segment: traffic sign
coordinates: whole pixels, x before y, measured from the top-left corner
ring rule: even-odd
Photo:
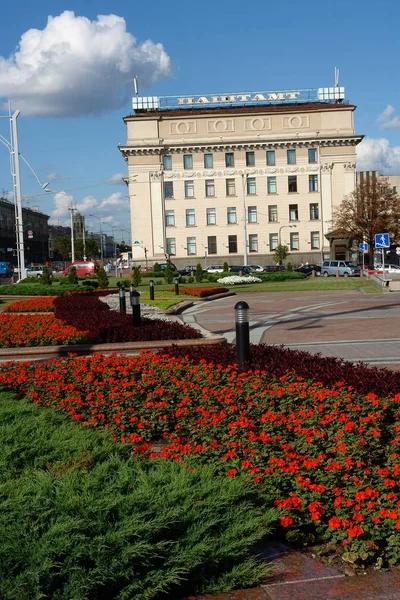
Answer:
[[[140,246],[141,244],[140,242],[136,240],[136,241],[133,242],[133,246]]]
[[[33,238],[33,232],[32,230],[28,230],[27,233],[28,238],[31,239]]]
[[[360,252],[362,252],[367,253],[368,251],[368,243],[361,243],[360,242],[359,247]]]
[[[383,233],[379,234],[375,234],[375,248],[390,248],[390,244],[389,233]]]

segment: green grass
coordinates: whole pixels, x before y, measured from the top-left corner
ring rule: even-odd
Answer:
[[[0,455],[0,596],[2,600],[34,600],[41,598],[56,600],[129,600],[135,598],[143,600],[177,599],[194,594],[227,591],[256,584],[270,569],[251,552],[256,541],[271,531],[277,517],[276,509],[264,508],[259,499],[257,487],[242,478],[229,478],[217,474],[212,466],[199,466],[196,470],[186,469],[179,463],[157,460],[143,462],[132,457],[128,447],[113,441],[107,433],[90,430],[51,409],[44,408],[5,392],[0,392],[0,438],[3,446]]]
[[[297,281],[268,282],[256,284],[249,284],[233,286],[228,286],[232,291],[241,292],[259,292],[306,291],[324,291],[347,290],[362,290],[367,293],[381,293],[381,288],[376,285],[373,281],[365,279],[355,278],[329,278],[319,277],[317,278],[310,278]]]

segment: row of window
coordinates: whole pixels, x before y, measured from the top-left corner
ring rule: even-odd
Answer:
[[[226,248],[229,254],[233,254],[238,253],[238,244],[237,235],[228,235],[228,244],[223,244],[224,248],[220,254],[226,253]],[[188,256],[197,254],[197,246],[196,237],[187,237],[185,250]],[[206,250],[208,255],[218,254],[217,243],[217,236],[208,236]],[[248,246],[249,252],[259,252],[258,234],[249,234],[248,239]],[[320,248],[320,233],[317,231],[310,233],[310,241],[311,249],[316,250]],[[299,251],[299,232],[294,232],[290,234],[290,251]],[[271,233],[269,236],[269,251],[273,251],[277,248],[279,241],[279,233]],[[167,253],[172,256],[176,255],[176,238],[167,238]]]
[[[246,189],[247,195],[257,195],[256,177],[246,177]],[[236,196],[236,179],[225,179],[226,191],[226,196]],[[275,176],[267,177],[267,194],[277,194],[277,179]],[[210,180],[205,180],[205,197],[215,197],[215,179]],[[194,180],[184,181],[184,188],[185,198],[194,198]],[[174,198],[174,182],[168,181],[164,183],[164,197],[168,199]],[[308,180],[308,188],[309,192],[318,192],[318,175],[309,175]],[[298,189],[298,185],[297,176],[288,176],[288,193],[297,193]]]
[[[196,226],[196,209],[192,208],[185,209],[186,221],[186,226]],[[212,208],[206,208],[206,225],[217,225],[216,208]],[[175,210],[169,209],[165,211],[165,227],[171,227],[175,226]],[[268,205],[268,222],[278,222],[278,205]],[[257,206],[247,206],[247,219],[248,223],[257,223]],[[236,207],[227,207],[227,224],[237,224],[237,211]],[[319,207],[318,203],[311,203],[309,206],[309,216],[310,220],[319,220]],[[299,213],[297,204],[291,204],[289,207],[288,217],[290,221],[298,221],[298,215]]]
[[[297,164],[296,149],[287,150],[286,156],[287,164],[292,165]],[[211,153],[207,153],[203,155],[204,159],[204,168],[208,169],[214,167],[214,155]],[[235,155],[232,151],[225,153],[225,166],[230,168],[235,166]],[[183,157],[183,169],[193,169],[193,154],[185,154]],[[270,150],[266,152],[266,165],[271,166],[275,166],[276,162],[275,150]],[[251,167],[255,166],[255,152],[251,151],[245,153],[246,159],[246,166]],[[172,155],[163,155],[163,166],[164,170],[172,170]],[[317,150],[313,148],[308,150],[308,161],[311,165],[317,163]]]

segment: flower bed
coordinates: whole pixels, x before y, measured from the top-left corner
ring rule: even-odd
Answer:
[[[224,285],[236,285],[247,284],[258,283],[262,282],[262,279],[252,276],[237,276],[233,275],[217,279],[217,283]]]
[[[219,287],[214,287],[194,288],[190,288],[180,287],[179,290],[181,293],[202,298],[208,297],[210,296],[224,293],[229,292],[229,288]],[[174,291],[172,288],[170,291]]]
[[[115,311],[111,311],[107,305],[99,300],[97,296],[91,296],[69,295],[71,296],[58,297],[55,301],[55,316],[67,324],[79,328],[86,328],[90,333],[91,337],[99,343],[104,343],[180,339],[195,339],[203,337],[198,331],[188,326],[175,322],[153,319],[142,319],[140,328],[133,326],[132,316]]]
[[[183,358],[146,353],[138,357],[95,357],[61,361],[55,360],[39,365],[5,365],[0,373],[0,385],[17,389],[33,401],[67,413],[73,419],[89,427],[111,429],[115,440],[133,445],[136,455],[192,463],[211,462],[230,478],[244,472],[259,485],[260,495],[281,510],[281,525],[291,538],[307,535],[307,540],[335,542],[342,550],[344,560],[353,563],[395,564],[400,559],[400,393],[384,400],[372,393],[360,395],[344,384],[329,387],[285,376],[274,382],[266,371],[251,371],[240,373],[233,367],[219,367],[202,362],[197,365]]]
[[[71,325],[67,325],[58,319],[52,314],[5,314],[4,312],[0,314],[0,347],[6,347],[49,346],[60,345],[83,344],[93,341],[91,332],[82,324],[82,329]]]
[[[13,313],[14,312],[54,312],[54,297],[38,297],[38,298],[22,301],[18,301],[10,304],[6,306],[3,310],[3,312]]]

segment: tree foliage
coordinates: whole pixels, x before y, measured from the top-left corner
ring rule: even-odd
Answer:
[[[394,191],[388,180],[384,178],[379,179],[370,177],[358,185],[352,193],[345,197],[340,205],[333,213],[333,232],[360,243],[366,240],[371,249],[374,245],[374,235],[381,233],[389,233],[391,243],[400,243],[400,198]]]
[[[62,256],[63,260],[67,260],[71,255],[71,238],[67,235],[62,235],[55,238],[54,243],[54,250]]]
[[[282,265],[283,261],[286,259],[289,254],[289,249],[287,245],[285,244],[279,244],[276,248],[274,254],[274,258],[276,262],[280,265]]]
[[[83,259],[85,255],[88,259],[97,257],[99,254],[99,249],[96,240],[88,237],[85,241],[85,248],[84,250],[83,240],[79,239],[75,240],[74,248],[75,252],[75,258],[79,260]]]

